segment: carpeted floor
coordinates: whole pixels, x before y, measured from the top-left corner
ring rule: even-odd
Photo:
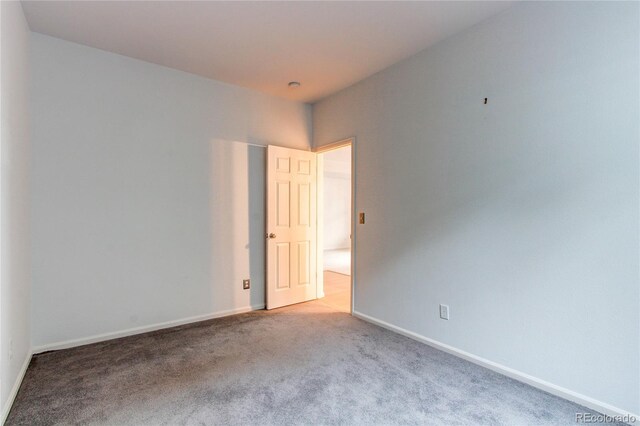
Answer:
[[[520,383],[407,338],[336,311],[318,302],[310,302],[273,311],[258,311],[72,349],[42,354],[34,357],[7,421],[9,425],[93,424],[142,425],[293,425],[297,424],[354,425],[428,424],[433,425],[506,425],[575,424],[575,412],[592,412],[582,407]]]

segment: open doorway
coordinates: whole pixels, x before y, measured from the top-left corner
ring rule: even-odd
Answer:
[[[318,153],[319,200],[318,207],[318,234],[320,256],[318,256],[324,295],[321,302],[335,309],[344,312],[351,313],[352,303],[352,217],[352,146],[350,142],[341,144],[324,149]]]

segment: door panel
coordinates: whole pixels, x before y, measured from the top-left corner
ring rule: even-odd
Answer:
[[[311,185],[308,183],[304,183],[302,184],[298,184],[298,226],[310,226],[311,222]]]
[[[290,206],[291,202],[290,197],[290,182],[277,182],[276,185],[276,210],[275,214],[277,219],[277,226],[289,227],[290,222]]]
[[[306,285],[310,284],[309,266],[310,264],[310,241],[305,241],[303,242],[298,242],[298,285]]]
[[[276,275],[276,287],[278,290],[290,288],[290,243],[277,243],[276,246]]]
[[[317,186],[316,177],[316,153],[273,146],[268,146],[267,183],[267,310],[287,305],[316,299],[316,246],[317,242],[316,199]]]

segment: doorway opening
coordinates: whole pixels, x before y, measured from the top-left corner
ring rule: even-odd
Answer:
[[[269,145],[267,149],[266,198],[266,309],[272,309],[316,299],[335,310],[350,313],[354,310],[355,278],[354,267],[356,238],[355,231],[355,159],[353,154],[355,149],[355,139],[351,138],[322,148],[312,152]]]
[[[322,148],[318,152],[318,264],[319,280],[322,284],[319,296],[322,303],[339,311],[352,313],[352,274],[353,226],[353,209],[352,194],[353,184],[352,141],[348,140]]]

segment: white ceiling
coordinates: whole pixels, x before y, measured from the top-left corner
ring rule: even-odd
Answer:
[[[284,2],[90,1],[23,1],[23,7],[31,30],[56,37],[290,99],[312,102],[333,93],[412,55],[509,7],[512,2],[394,2],[336,2],[320,1]],[[287,83],[293,80],[301,81],[302,86],[296,89],[287,88]]]

